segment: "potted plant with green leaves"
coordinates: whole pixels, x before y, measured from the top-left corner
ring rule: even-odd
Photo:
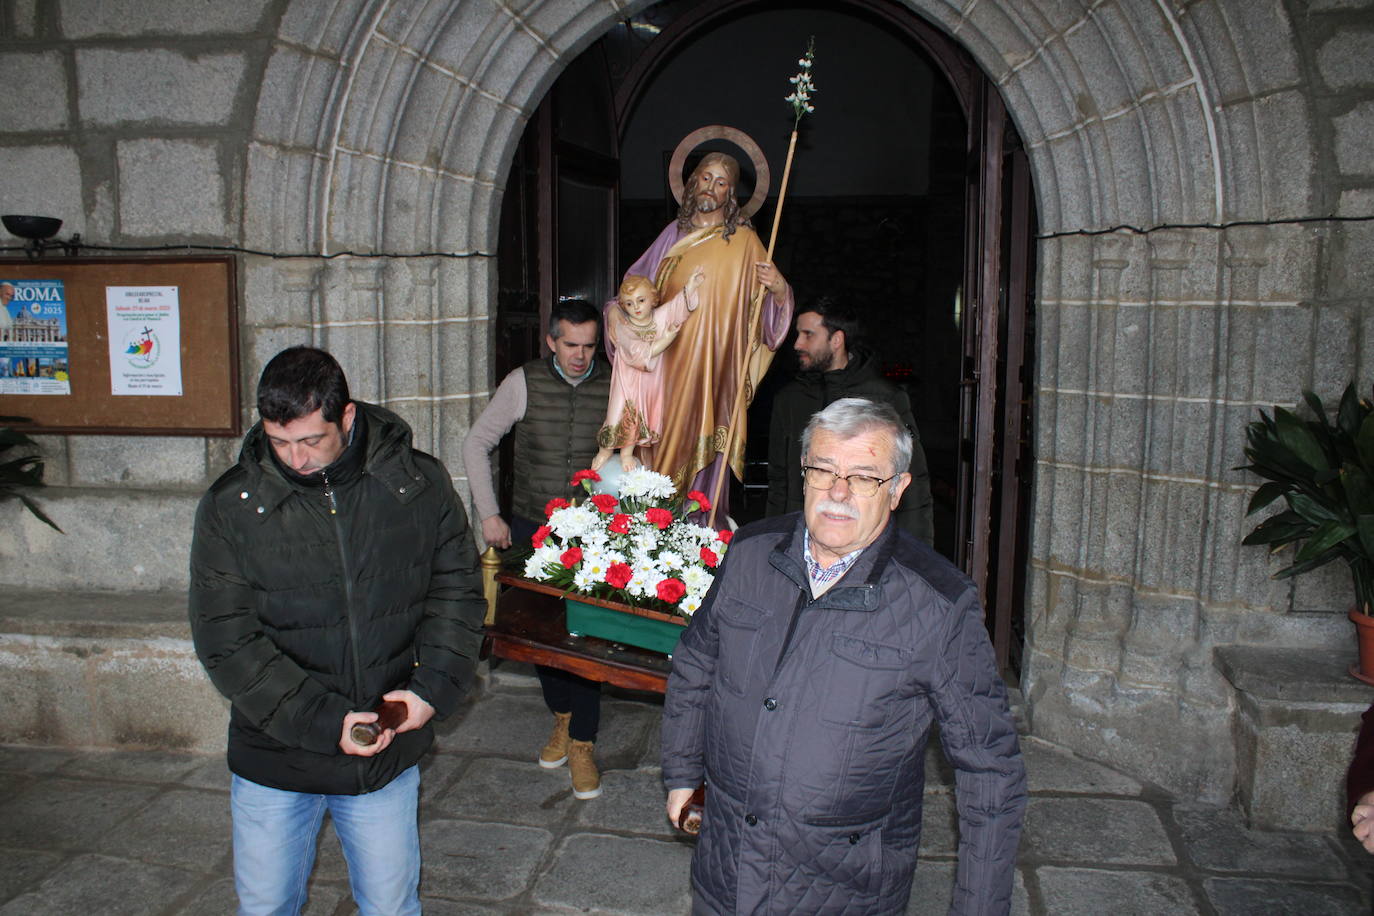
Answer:
[[[41,456],[30,450],[38,445],[22,432],[5,425],[0,425],[0,501],[17,499],[36,517],[60,532],[61,528],[23,490],[44,486],[42,479],[44,464]],[[0,416],[0,424],[26,422],[25,418]],[[22,448],[29,453],[14,458],[8,457],[7,452]]]
[[[1349,613],[1360,637],[1360,664],[1350,670],[1363,681],[1374,682],[1374,403],[1357,395],[1354,383],[1348,385],[1332,418],[1313,392],[1303,392],[1314,417],[1306,421],[1292,412],[1276,406],[1272,417],[1264,413],[1248,426],[1245,453],[1250,463],[1241,467],[1266,479],[1249,502],[1247,514],[1258,512],[1282,498],[1287,508],[1265,519],[1242,540],[1245,545],[1267,545],[1273,553],[1297,544],[1291,563],[1274,575],[1276,579],[1296,576],[1339,559],[1347,563],[1353,577],[1355,602]]]

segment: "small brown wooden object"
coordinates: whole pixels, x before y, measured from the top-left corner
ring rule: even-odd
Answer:
[[[353,742],[362,746],[369,746],[375,743],[382,731],[389,728],[394,729],[405,721],[409,713],[407,704],[399,701],[383,701],[373,710],[379,715],[375,722],[355,724],[350,731],[350,736]]]
[[[704,782],[696,788],[687,802],[680,811],[677,826],[686,833],[696,835],[700,832],[704,810],[706,786]]]

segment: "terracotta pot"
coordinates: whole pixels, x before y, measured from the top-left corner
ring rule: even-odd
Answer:
[[[1358,646],[1358,664],[1350,666],[1349,673],[1360,681],[1374,685],[1374,616],[1361,614],[1353,606],[1348,613],[1349,619],[1355,624]]]

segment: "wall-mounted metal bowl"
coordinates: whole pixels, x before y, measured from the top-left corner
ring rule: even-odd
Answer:
[[[0,216],[0,221],[10,233],[21,238],[32,240],[42,240],[55,236],[62,224],[62,220],[50,217],[25,215],[7,215]]]

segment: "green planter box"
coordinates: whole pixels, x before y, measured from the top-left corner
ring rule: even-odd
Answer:
[[[671,655],[685,627],[669,619],[659,619],[590,604],[570,597],[565,597],[567,630],[571,635],[590,636],[647,649]]]

